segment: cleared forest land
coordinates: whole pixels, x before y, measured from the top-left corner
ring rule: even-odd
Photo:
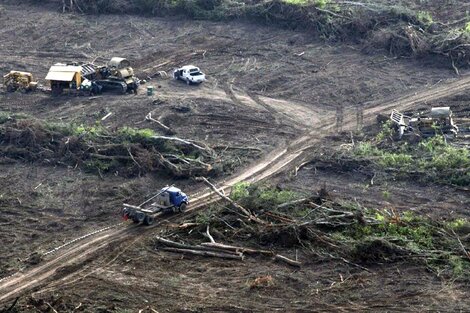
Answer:
[[[470,249],[468,132],[469,128],[468,21],[463,13],[468,6],[465,1],[399,2],[295,1],[74,1],[23,2],[5,1],[0,5],[0,72],[18,70],[32,72],[42,85],[50,65],[59,62],[94,62],[101,65],[114,56],[129,58],[139,78],[147,80],[137,95],[104,93],[93,97],[64,95],[53,97],[47,92],[0,92],[0,284],[0,309],[21,312],[192,312],[438,311],[463,312],[470,310],[468,286]],[[435,106],[450,106],[461,132],[451,143],[437,137],[417,143],[397,142],[388,124],[378,123],[394,109],[412,113],[424,112]],[[123,203],[139,204],[165,185],[175,184],[193,199],[186,214],[164,215],[153,227],[135,226],[122,221],[119,213]],[[203,85],[192,86],[170,79],[173,68],[187,64],[197,64],[209,78]],[[202,252],[209,242],[238,247],[210,250],[227,258],[193,255],[157,238],[164,238]],[[247,211],[221,199],[200,180],[201,175],[220,188]],[[169,136],[191,141],[195,146],[166,140]],[[155,86],[155,95],[147,96],[145,86]],[[167,132],[149,116],[170,128]]]

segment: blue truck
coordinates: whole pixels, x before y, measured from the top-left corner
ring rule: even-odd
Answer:
[[[130,219],[135,223],[147,225],[153,224],[156,214],[161,213],[166,213],[171,212],[176,213],[185,211],[189,203],[189,197],[178,188],[172,186],[168,186],[163,188],[155,195],[138,206],[127,204],[123,204],[124,207],[121,213],[122,217],[126,220]],[[154,202],[147,206],[147,204],[154,199]]]

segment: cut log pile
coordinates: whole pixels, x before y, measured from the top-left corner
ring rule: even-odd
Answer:
[[[156,241],[161,245],[160,249],[164,251],[186,254],[201,256],[222,258],[227,259],[231,259],[243,261],[246,255],[261,255],[287,264],[292,266],[299,267],[301,266],[301,262],[289,258],[275,253],[275,252],[267,250],[263,250],[245,247],[228,245],[215,242],[215,241],[209,231],[209,225],[207,227],[205,236],[211,241],[209,242],[204,242],[198,245],[192,245],[180,243],[164,238],[157,236]]]

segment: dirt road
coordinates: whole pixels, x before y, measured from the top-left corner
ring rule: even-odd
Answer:
[[[71,277],[81,269],[86,261],[92,260],[94,256],[106,247],[112,244],[119,244],[129,241],[126,239],[143,236],[168,221],[162,220],[151,227],[128,226],[124,224],[120,224],[110,229],[76,242],[60,250],[49,259],[41,264],[22,273],[17,273],[0,281],[0,303],[3,303],[28,291],[39,288],[49,283]],[[331,133],[335,127],[335,116],[330,116],[322,122],[315,125],[311,125],[308,131],[285,147],[281,147],[275,150],[258,163],[231,177],[227,180],[217,185],[227,193],[233,185],[241,181],[257,182],[282,171],[288,166],[292,166],[303,161],[306,156],[304,152],[327,133]],[[438,99],[457,93],[470,87],[470,77],[464,77],[458,80],[432,87],[421,92],[404,96],[394,101],[369,103],[363,113],[365,123],[373,120],[378,113],[387,113],[393,108],[405,109],[416,104]],[[185,215],[191,214],[210,203],[218,200],[213,193],[205,191],[200,195],[192,195],[192,203],[191,208]],[[343,129],[353,129],[356,125],[356,114],[346,114],[343,123]],[[175,222],[184,216],[175,216],[170,219]],[[289,114],[289,110],[285,108],[281,114]],[[299,116],[292,116],[292,120],[298,120]],[[263,101],[268,106],[273,101]],[[283,105],[288,105],[287,101],[283,101]],[[277,106],[272,106],[273,110],[277,110]],[[303,119],[309,119],[308,115]],[[236,97],[235,93],[231,96]]]

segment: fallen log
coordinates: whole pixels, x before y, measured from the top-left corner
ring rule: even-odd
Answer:
[[[298,222],[292,219],[281,215],[282,214],[277,214],[272,212],[266,211],[268,212],[264,212],[265,215],[270,217],[274,219],[276,219],[284,223],[291,224],[297,224]]]
[[[291,201],[283,203],[277,206],[276,209],[279,209],[291,206],[291,205],[295,205],[303,203],[308,200],[310,199],[308,198],[300,198],[302,199],[298,199]]]
[[[227,245],[213,242],[209,242],[211,243],[201,243],[202,246],[216,248],[221,250],[230,251],[240,252],[250,254],[274,255],[274,253],[270,251],[266,250],[261,250],[249,248],[244,247]]]
[[[293,260],[281,255],[278,254],[274,256],[274,259],[288,264],[292,266],[301,267],[301,263],[298,261]]]
[[[0,312],[13,312],[13,309],[16,305],[19,299],[19,297],[17,297],[10,306],[11,307],[6,308],[8,309],[2,310]]]
[[[182,143],[186,145],[188,145],[200,150],[204,151],[209,152],[209,149],[198,145],[194,143],[187,140],[182,139],[177,137],[159,136],[152,136],[151,138],[158,140],[163,140],[174,141]]]
[[[451,230],[453,235],[454,235],[458,242],[464,254],[468,259],[469,261],[470,259],[470,253],[468,252],[467,251],[465,247],[461,241],[459,237],[452,228]]]
[[[184,157],[180,157],[174,154],[163,154],[164,157],[168,159],[172,159],[178,161],[182,163],[187,164],[195,163],[203,167],[207,168],[207,170],[209,170],[213,167],[210,164],[203,162],[197,159],[186,158]]]
[[[244,256],[240,254],[241,255],[237,255],[226,253],[221,253],[209,251],[197,250],[187,249],[183,249],[168,247],[164,247],[166,248],[162,248],[162,250],[171,252],[175,252],[179,253],[196,255],[201,256],[215,257],[228,259],[243,260],[244,260]]]
[[[176,242],[157,236],[156,235],[156,240],[161,243],[167,246],[167,247],[171,247],[180,249],[193,250],[211,252],[219,252],[220,250],[210,247],[199,246],[193,245],[189,245]],[[234,251],[230,251],[232,252],[227,252],[225,253],[236,255],[241,255],[241,253]]]
[[[181,249],[185,249],[200,250],[204,249],[204,247],[199,247],[191,245],[184,244],[173,241],[157,236],[156,235],[156,240],[161,243],[167,246]]]
[[[236,146],[220,145],[216,145],[211,147],[214,149],[233,150],[251,151],[255,151],[261,153],[263,152],[262,149],[254,147],[246,147]]]
[[[153,118],[151,112],[150,112],[146,115],[145,119],[148,121],[151,121],[155,123],[161,127],[166,133],[173,133],[173,132],[170,128],[159,121]]]
[[[233,208],[242,212],[248,219],[258,223],[261,224],[266,224],[266,222],[253,215],[252,213],[234,201],[225,195],[204,177],[199,177],[195,179],[197,180],[201,180],[206,184],[218,195],[223,199],[230,203],[230,204]]]

